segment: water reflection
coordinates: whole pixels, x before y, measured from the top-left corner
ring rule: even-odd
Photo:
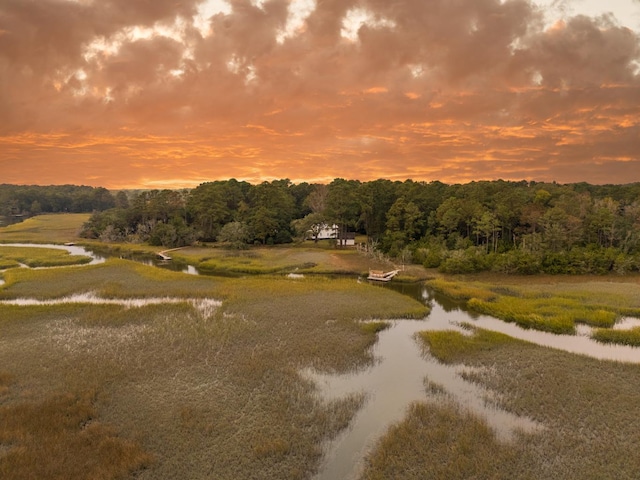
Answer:
[[[83,247],[72,245],[46,244],[16,243],[4,243],[0,244],[0,248],[4,246],[9,247],[18,247],[25,248],[23,247],[36,248],[48,248],[66,250],[71,255],[84,256],[92,258],[89,263],[73,265],[66,265],[69,266],[93,265],[105,262],[105,258],[101,256],[97,255]],[[33,269],[56,268],[67,267],[63,265],[64,266],[46,267],[36,267]],[[20,263],[20,268],[30,268],[26,264]],[[6,283],[4,279],[0,278],[0,287]]]
[[[423,321],[409,320],[397,320],[392,322],[392,327],[379,333],[379,337],[373,351],[376,360],[374,365],[365,371],[338,375],[323,374],[309,370],[304,371],[303,375],[315,381],[320,388],[321,395],[328,399],[341,398],[354,393],[365,393],[366,399],[365,404],[352,420],[349,427],[329,444],[317,480],[327,480],[357,478],[363,467],[363,459],[390,425],[402,420],[409,405],[414,402],[428,400],[424,384],[425,379],[438,385],[448,396],[485,419],[501,440],[509,441],[516,431],[532,431],[541,427],[530,419],[516,416],[497,407],[489,392],[477,384],[464,380],[461,375],[466,367],[442,365],[428,354],[424,354],[414,337],[417,332],[443,326],[438,322],[432,322],[428,319]]]
[[[626,330],[634,328],[640,327],[640,318],[627,317],[623,317],[618,319],[613,327],[614,330]]]

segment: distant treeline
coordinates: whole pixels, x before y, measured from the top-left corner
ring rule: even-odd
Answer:
[[[280,244],[317,235],[319,224],[338,225],[341,232],[348,231],[366,235],[372,248],[403,261],[419,263],[448,272],[471,272],[489,270],[512,273],[622,273],[640,270],[640,183],[621,185],[562,184],[521,181],[485,181],[448,185],[437,181],[427,182],[378,180],[367,182],[337,179],[326,185],[302,183],[295,184],[286,179],[254,185],[233,179],[204,183],[191,190],[158,190],[111,194],[103,189],[84,187],[20,187],[2,186],[1,190],[15,188],[15,197],[7,199],[0,195],[4,202],[13,201],[17,211],[27,209],[33,214],[28,202],[38,201],[40,211],[96,211],[84,227],[83,236],[111,242],[147,242],[168,247],[187,245],[197,241],[220,242],[240,248],[253,244]],[[25,192],[51,189],[48,195],[29,197]]]
[[[76,213],[85,213],[113,208],[116,204],[114,197],[106,188],[97,188],[86,186],[64,185],[58,186],[29,186],[0,184],[0,215],[7,216],[30,216],[45,213],[71,212]]]

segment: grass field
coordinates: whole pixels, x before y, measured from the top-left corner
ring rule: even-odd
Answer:
[[[60,244],[77,240],[79,231],[82,226],[89,218],[91,214],[53,214],[51,215],[41,215],[27,219],[23,222],[14,224],[0,228],[0,243],[18,243],[22,242],[41,243],[60,243]]]
[[[345,427],[361,401],[352,397],[326,404],[316,397],[315,387],[297,373],[304,367],[337,372],[371,363],[369,349],[379,328],[363,328],[357,320],[424,316],[427,310],[422,304],[393,292],[358,283],[352,278],[313,277],[293,280],[280,276],[221,278],[186,275],[113,258],[103,264],[47,270],[12,269],[5,272],[6,285],[0,289],[1,298],[56,298],[87,291],[108,298],[180,297],[221,299],[224,305],[208,315],[186,303],[127,308],[111,305],[68,304],[52,306],[0,305],[0,427],[0,478],[122,478],[132,474],[139,478],[222,478],[309,478],[319,463],[323,441]]]
[[[90,257],[77,255],[70,255],[67,251],[58,249],[45,248],[13,247],[0,245],[0,269],[12,268],[24,264],[30,267],[41,267],[64,266],[75,265],[88,263],[92,260]]]
[[[0,478],[95,479],[310,479],[320,464],[323,443],[345,428],[363,400],[356,396],[326,403],[300,371],[308,367],[324,372],[343,372],[372,364],[371,347],[389,317],[422,318],[427,312],[425,305],[392,291],[360,283],[348,275],[287,278],[280,274],[307,265],[308,271],[361,272],[369,269],[369,259],[352,252],[294,246],[250,250],[245,256],[207,247],[173,251],[171,256],[230,267],[246,265],[262,274],[233,277],[192,276],[114,258],[97,265],[37,270],[11,268],[3,273],[0,300],[23,298],[52,299],[88,292],[111,299],[184,298],[185,302],[135,307],[78,303],[24,306],[0,304]],[[636,422],[640,414],[640,366],[592,359],[530,344],[480,329],[467,337],[454,332],[434,332],[419,336],[427,354],[449,364],[466,364],[465,377],[486,387],[502,409],[536,420],[543,428],[538,432],[518,435],[512,442],[500,441],[484,421],[454,403],[425,378],[425,402],[412,405],[404,420],[391,428],[367,459],[363,479],[638,479],[640,439]],[[472,298],[498,309],[537,313],[542,319],[582,309],[594,318],[571,317],[571,321],[607,322],[611,312],[618,315],[640,308],[639,282],[633,278],[486,277],[448,277],[433,286],[467,303]],[[12,226],[13,230],[0,229],[0,242],[40,241],[64,241],[81,218],[50,215],[62,223],[37,218]],[[188,299],[210,298],[222,301],[218,308],[202,309]],[[409,275],[428,276],[418,268]]]
[[[612,327],[622,315],[640,317],[640,283],[636,277],[624,279],[617,278],[607,281],[590,277],[578,277],[565,282],[555,279],[552,283],[546,278],[528,278],[526,283],[519,277],[511,277],[503,276],[497,284],[477,277],[472,280],[458,277],[448,279],[440,278],[429,281],[431,288],[458,300],[464,301],[469,309],[529,328],[556,333],[570,334],[575,333],[576,324],[584,324],[602,329],[593,334],[595,339],[610,343],[633,344],[633,340],[637,335],[632,332],[617,331],[605,334],[606,329]]]
[[[141,478],[177,478],[188,473],[189,478],[308,478],[318,462],[322,440],[345,426],[356,406],[350,399],[324,406],[315,396],[313,387],[298,375],[299,367],[312,367],[330,371],[354,368],[371,361],[367,353],[376,332],[363,330],[355,319],[425,315],[425,307],[403,296],[349,280],[261,278],[219,280],[178,274],[121,260],[113,260],[97,266],[51,270],[17,271],[2,291],[4,297],[60,297],[77,290],[79,285],[104,297],[157,295],[178,296],[211,296],[225,300],[222,308],[207,318],[188,304],[157,305],[133,309],[75,304],[44,307],[0,306],[0,366],[12,380],[5,388],[0,415],[7,423],[17,408],[26,409],[24,422],[46,423],[37,405],[51,405],[52,415],[68,416],[67,410],[80,406],[92,411],[68,427],[70,437],[84,438],[86,418],[103,425],[130,455],[129,468]],[[38,474],[10,454],[0,457],[0,470],[9,478]],[[1,440],[7,451],[36,455],[35,447],[17,433]],[[60,446],[50,451],[73,458],[75,441],[68,441],[68,452]],[[102,449],[97,441],[96,450],[86,453],[100,458]]]

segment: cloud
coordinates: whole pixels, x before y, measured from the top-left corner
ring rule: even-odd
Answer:
[[[606,182],[639,181],[640,45],[638,33],[615,24],[609,17],[576,16],[546,28],[542,10],[527,0],[404,0],[362,0],[272,1],[229,0],[227,8],[219,1],[131,1],[5,0],[0,7],[0,174],[5,182],[85,183],[118,186],[176,180],[181,185],[217,178],[285,178],[314,180],[338,177],[373,179],[378,177],[454,181],[495,178]],[[202,11],[215,12],[203,25]]]

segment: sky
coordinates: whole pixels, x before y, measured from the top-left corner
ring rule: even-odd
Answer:
[[[640,0],[1,0],[0,5],[0,184],[80,184],[111,188],[189,188],[208,181],[234,178],[254,183],[287,178],[294,182],[328,183],[335,178],[434,181],[457,183],[498,179],[621,184],[640,181]]]

